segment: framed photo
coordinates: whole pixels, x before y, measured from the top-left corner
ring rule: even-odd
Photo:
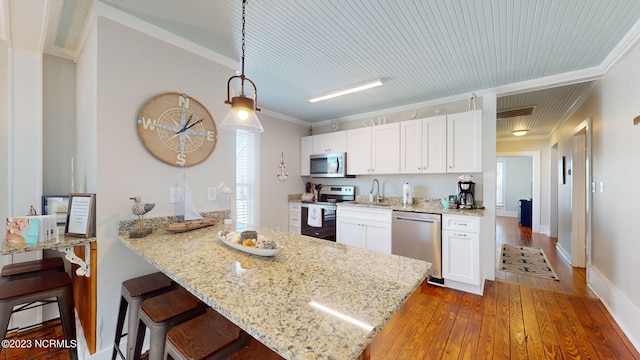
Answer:
[[[41,213],[43,215],[56,215],[56,221],[58,226],[64,226],[66,222],[68,209],[69,197],[68,195],[50,196],[44,195],[46,196],[42,196]]]
[[[65,236],[73,236],[89,238],[95,236],[95,194],[87,193],[73,193],[69,195],[68,210],[66,215]]]

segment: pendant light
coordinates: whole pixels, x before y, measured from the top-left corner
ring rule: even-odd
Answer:
[[[257,117],[256,112],[261,110],[257,106],[257,90],[255,84],[250,79],[245,76],[244,71],[245,67],[244,63],[245,57],[245,7],[248,0],[242,0],[242,43],[241,74],[230,77],[227,84],[227,99],[224,104],[231,104],[231,109],[220,125],[220,128],[231,130],[243,130],[255,133],[262,133],[264,130]],[[234,80],[240,85],[238,94],[231,95],[231,84]],[[253,93],[246,94],[245,89],[245,83],[250,84],[253,89]]]

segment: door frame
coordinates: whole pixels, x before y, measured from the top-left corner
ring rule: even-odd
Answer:
[[[592,143],[591,135],[592,129],[592,119],[590,116],[577,126],[572,133],[572,166],[572,177],[571,202],[572,210],[571,233],[571,265],[575,267],[587,268],[591,261],[591,218],[592,194],[595,190],[595,185],[592,181],[591,151]],[[579,151],[584,147],[584,152]]]
[[[533,172],[532,173],[532,198],[533,202],[532,207],[532,232],[536,233],[540,233],[540,222],[541,206],[540,202],[541,186],[540,188],[541,178],[540,151],[521,151],[519,152],[502,152],[496,153],[496,162],[498,157],[508,157],[525,156],[532,157]]]

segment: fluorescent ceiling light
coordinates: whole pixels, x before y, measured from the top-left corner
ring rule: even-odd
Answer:
[[[373,326],[353,318],[349,316],[337,311],[318,303],[314,301],[312,301],[308,304],[318,309],[336,317],[359,327],[367,331],[371,331],[375,328]]]
[[[514,131],[511,133],[515,136],[522,136],[528,133],[528,130],[516,130],[518,131]]]
[[[321,96],[309,99],[308,101],[312,103],[329,99],[357,92],[383,85],[383,84],[381,79],[375,81],[364,84],[354,87],[330,93],[326,95]]]

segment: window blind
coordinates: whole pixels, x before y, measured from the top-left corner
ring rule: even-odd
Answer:
[[[259,161],[257,152],[258,146],[258,137],[254,134],[242,131],[236,131],[236,138],[236,223],[243,224],[258,225],[258,208],[259,210],[257,178]]]

